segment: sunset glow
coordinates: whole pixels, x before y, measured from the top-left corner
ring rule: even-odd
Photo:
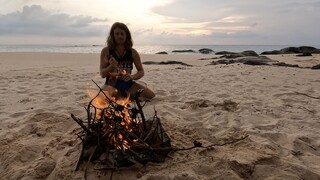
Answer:
[[[320,5],[314,0],[299,1],[295,0],[273,1],[272,2],[264,1],[256,1],[250,0],[245,3],[234,0],[223,2],[203,0],[198,1],[188,0],[141,0],[137,1],[125,0],[112,1],[108,0],[81,0],[77,1],[71,0],[67,1],[57,0],[46,1],[38,0],[24,0],[10,1],[0,0],[0,41],[5,44],[24,43],[54,43],[62,44],[70,42],[86,44],[103,44],[111,25],[115,22],[122,22],[128,25],[136,42],[140,44],[155,42],[157,44],[192,44],[198,40],[204,39],[212,44],[216,42],[224,42],[228,44],[239,44],[245,36],[250,44],[293,44],[297,43],[314,44],[320,41],[320,36],[317,30],[320,26],[316,17],[320,17]],[[304,36],[297,36],[297,34],[304,34]]]

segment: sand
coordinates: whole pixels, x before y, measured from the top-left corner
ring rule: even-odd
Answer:
[[[187,55],[141,55],[142,61],[163,61],[172,60],[184,62],[193,66],[171,65],[144,65],[145,75],[140,81],[155,91],[156,97],[151,103],[147,104],[144,110],[147,117],[153,116],[155,107],[163,125],[171,139],[173,147],[191,147],[195,139],[205,145],[221,143],[247,135],[246,139],[237,143],[208,149],[198,148],[187,151],[171,152],[164,163],[150,163],[143,167],[122,168],[114,172],[113,179],[205,179],[320,179],[320,70],[272,66],[253,66],[240,64],[222,65],[208,65],[212,60],[198,60],[202,58],[218,57],[213,55]],[[0,53],[0,179],[83,179],[83,166],[79,171],[73,172],[80,153],[80,141],[76,136],[74,131],[80,127],[70,117],[71,112],[81,119],[86,117],[84,106],[88,103],[87,88],[93,85],[91,79],[102,85],[104,81],[99,75],[99,54],[22,53]],[[320,64],[320,54],[309,57],[297,57],[293,55],[269,55],[271,59],[306,67]],[[98,172],[93,164],[89,164],[88,179],[107,179],[111,172]]]

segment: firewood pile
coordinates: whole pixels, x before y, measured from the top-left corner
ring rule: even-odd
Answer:
[[[143,91],[138,91],[135,96],[124,100],[125,101],[118,101],[114,99],[105,91],[104,91],[94,82],[98,86],[99,90],[95,97],[93,97],[86,107],[87,120],[82,120],[71,114],[71,116],[81,127],[80,132],[77,133],[78,137],[82,140],[82,149],[80,157],[76,166],[77,171],[81,163],[86,162],[91,162],[97,160],[106,167],[104,169],[112,169],[134,165],[134,164],[143,165],[149,162],[163,162],[166,156],[171,150],[170,138],[166,134],[156,113],[156,110],[153,117],[147,120],[144,115],[141,103],[138,98]]]

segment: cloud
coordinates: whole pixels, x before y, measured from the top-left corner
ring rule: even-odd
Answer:
[[[319,44],[320,38],[318,31],[320,27],[320,0],[271,0],[267,1],[247,0],[225,0],[221,1],[203,0],[170,0],[148,6],[149,9],[133,9],[131,14],[129,8],[124,13],[116,11],[119,4],[124,5],[120,2],[99,0],[93,6],[87,7],[88,0],[78,2],[57,0],[46,1],[36,0],[27,0],[7,1],[2,0],[0,19],[0,42],[10,42],[25,43],[24,39],[29,39],[33,42],[37,36],[38,42],[50,39],[53,43],[55,39],[60,42],[85,42],[98,44],[98,42],[104,41],[110,28],[110,21],[121,21],[127,23],[136,42],[155,44],[257,44]],[[108,20],[99,18],[94,17],[108,17]],[[17,10],[17,6],[22,8]]]
[[[132,32],[133,34],[139,36],[148,35],[153,33],[153,29],[152,28],[148,28],[146,29],[139,29]]]
[[[283,4],[282,8],[279,8],[279,13],[300,13],[298,12],[311,13],[318,12],[320,7],[320,1],[308,0],[303,1],[289,2]]]
[[[246,0],[250,3],[245,3],[232,0],[217,1],[207,0],[196,1],[192,0],[174,0],[171,4],[167,4],[163,6],[159,6],[152,8],[152,12],[166,17],[169,19],[173,19],[182,21],[187,22],[212,21],[216,21],[220,20],[224,18],[232,17],[236,17],[240,14],[245,14],[237,12],[241,9],[250,9],[251,2],[256,2],[252,0]]]
[[[238,32],[254,31],[254,30],[258,25],[257,19],[249,13],[249,6],[234,0],[217,1],[205,0],[198,1],[190,0],[176,0],[169,4],[162,6],[154,7],[152,10],[154,13],[165,17],[166,21],[163,22],[167,26],[177,27],[175,31],[178,32],[184,32],[187,36],[188,34],[201,35],[210,35],[214,33],[218,33],[239,34]],[[256,1],[251,0],[246,0],[254,3]]]
[[[68,14],[62,13],[54,13],[44,9],[39,5],[33,5],[29,6],[24,6],[22,11],[18,11],[2,15],[0,13],[0,35],[30,35],[53,36],[78,37],[79,36],[98,36],[106,34],[106,29],[110,29],[106,25],[107,19],[102,19],[94,18],[90,16],[72,16]]]
[[[320,41],[320,34],[317,32],[320,27],[319,20],[320,22],[320,4],[319,0],[284,0],[280,1],[276,0],[263,1],[251,0],[227,0],[221,1],[203,0],[199,1],[189,0],[175,0],[169,4],[162,6],[153,7],[152,12],[165,18],[164,24],[178,27],[176,31],[178,32],[182,29],[192,31],[191,29],[198,30],[197,24],[202,23],[203,26],[200,29],[206,30],[205,37],[213,43],[219,42],[225,39],[225,42],[243,42],[269,44],[299,44],[305,42],[315,44]],[[187,24],[194,24],[194,27],[186,26],[175,26],[182,23]]]

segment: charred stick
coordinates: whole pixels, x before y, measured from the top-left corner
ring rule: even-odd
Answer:
[[[139,158],[142,159],[141,155],[140,155],[130,148],[126,149],[129,151]]]
[[[88,107],[84,107],[87,113],[87,121],[88,125],[87,123],[88,130],[89,128],[90,130],[89,123],[91,120],[90,106],[88,104]]]
[[[130,144],[134,144],[136,142],[134,142],[128,137],[128,133],[124,132],[125,131],[120,130],[120,132],[126,139]]]
[[[79,158],[76,163],[76,166],[74,171],[77,171],[79,169],[80,163],[82,159],[84,148],[84,143],[82,140],[82,146]]]
[[[151,127],[149,130],[148,134],[146,136],[143,140],[144,141],[146,141],[152,133],[153,132],[155,131],[155,128]]]
[[[94,114],[90,113],[90,118],[91,116],[90,121],[91,119],[93,123],[96,119],[97,113],[97,108],[93,106],[94,110]],[[93,120],[92,118],[93,116]]]
[[[151,146],[141,139],[134,134],[130,132],[128,132],[128,134],[139,140],[141,142],[147,147],[151,150],[153,150],[153,148]]]
[[[222,146],[230,144],[236,143],[245,139],[248,137],[249,137],[249,135],[245,135],[247,136],[244,136],[238,139],[235,139],[231,141],[220,144],[214,144],[207,146],[203,147],[205,148],[209,148],[215,146]]]
[[[139,89],[136,93],[134,99],[138,107],[138,110],[141,116],[141,118],[143,123],[143,127],[146,132],[146,128],[147,130],[146,122],[143,111],[142,112],[142,107],[139,100],[139,96],[141,95],[144,90],[143,89]]]
[[[155,147],[153,144],[152,146],[149,146],[153,149],[150,150],[154,151],[174,151],[189,150],[194,148],[196,147],[191,147],[187,149],[182,149],[174,147],[158,147],[160,146]],[[132,149],[141,150],[149,150],[151,149],[148,146],[144,145],[132,145],[131,147]]]
[[[120,144],[121,149],[123,150],[122,143],[121,141],[119,144],[120,139],[119,138],[119,132],[117,127],[116,125],[114,136],[115,136],[115,140],[116,142],[115,143],[116,147]]]
[[[111,170],[111,171],[110,175],[109,180],[112,180],[113,174],[115,170]]]
[[[100,92],[105,96],[109,104],[114,107],[117,107],[115,106],[114,106],[114,102],[110,99],[109,98],[104,92],[102,88],[94,81],[92,80],[99,89],[100,91],[96,97],[100,94]]]
[[[103,134],[103,132],[101,128],[101,126],[103,126],[102,122],[106,120],[105,119],[103,115],[105,111],[105,110],[104,108],[101,112],[102,115],[98,121],[98,130],[99,134],[98,132],[99,136]]]
[[[151,133],[155,131],[155,128],[153,128],[153,124],[155,120],[156,117],[157,119],[156,113],[155,116],[154,116],[150,125],[151,129],[149,129],[149,131],[147,135],[144,139],[144,142],[151,134]]]
[[[143,167],[143,165],[137,161],[130,157],[129,156],[128,160],[135,164],[137,164],[141,167]]]
[[[247,136],[244,136],[238,139],[235,139],[231,141],[222,143],[223,144],[215,143],[217,144],[213,144],[206,146],[198,146],[194,145],[193,147],[185,148],[176,148],[171,151],[175,151],[188,150],[195,148],[200,147],[198,148],[203,148],[207,149],[214,146],[224,146],[229,144],[233,144],[243,140],[247,138],[250,135],[245,135]]]
[[[247,138],[249,136],[247,135],[238,139],[220,144],[214,144],[207,146],[194,146],[186,148],[169,147],[153,147],[156,145],[147,145],[149,146],[141,145],[133,145],[132,148],[144,150],[149,148],[150,147],[155,151],[177,151],[190,150],[196,148],[203,148],[207,149],[214,146],[224,146],[230,144],[236,143]]]
[[[91,118],[92,114],[90,112],[90,108],[92,105],[93,100],[99,96],[99,92],[93,99],[92,98],[88,104],[87,109],[88,126],[89,130],[90,129],[91,123]],[[95,116],[96,114],[96,108],[93,106],[95,110]],[[95,117],[94,118],[95,120]]]
[[[134,134],[128,131],[127,132],[125,128],[121,128],[120,131],[120,132],[126,139],[129,143],[133,144],[137,143],[133,141],[129,136],[129,135],[133,136],[130,134]]]
[[[113,131],[113,128],[111,128],[106,131],[108,132],[106,132],[101,136],[104,137],[108,134],[113,133],[110,131]],[[107,135],[107,137],[108,137],[108,136]]]
[[[164,130],[160,121],[159,119],[158,122],[158,127],[159,127],[161,132],[160,133],[161,138],[160,136],[161,140],[163,140],[163,134]]]
[[[90,162],[97,148],[97,146],[95,146],[92,151],[87,162],[87,164],[85,168],[84,175],[85,179],[87,179],[87,170]]]
[[[95,168],[94,170],[102,171],[107,170],[116,170],[116,168],[114,167],[105,167],[101,168]]]
[[[105,161],[110,163],[109,158],[110,148],[109,144],[105,149],[106,149],[105,153],[106,151],[106,157]]]
[[[94,135],[83,123],[83,121],[77,118],[72,114],[71,115],[71,116],[75,122],[76,121],[83,129],[83,130],[87,132],[88,134],[93,135]]]

